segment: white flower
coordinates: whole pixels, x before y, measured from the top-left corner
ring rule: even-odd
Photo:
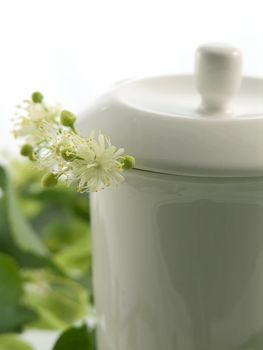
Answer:
[[[69,178],[71,182],[78,182],[78,191],[83,192],[87,191],[96,192],[113,184],[118,184],[124,181],[124,177],[120,174],[123,170],[122,164],[122,160],[124,152],[123,148],[118,149],[112,145],[109,139],[101,133],[99,133],[97,141],[93,133],[89,138],[86,139],[76,135],[75,146],[76,159],[71,162],[71,168],[69,172]]]
[[[67,163],[62,156],[62,151],[70,149],[74,147],[71,141],[71,139],[73,132],[58,125],[47,121],[44,121],[38,126],[39,132],[42,136],[42,140],[39,147],[36,147],[34,154],[37,165],[40,169],[43,169],[58,173],[64,172],[67,167]]]
[[[109,139],[100,132],[97,140],[93,132],[88,139],[76,134],[70,129],[54,126],[52,123],[44,122],[39,127],[42,133],[43,141],[40,148],[35,154],[38,167],[53,172],[63,179],[69,184],[74,182],[78,184],[78,191],[83,192],[89,191],[92,192],[98,191],[113,184],[117,184],[123,182],[125,178],[120,174],[123,170],[122,161],[124,152],[124,148],[118,149],[112,145]]]
[[[58,119],[61,112],[61,109],[59,105],[49,106],[42,102],[40,103],[36,103],[31,100],[25,100],[22,105],[17,106],[17,113],[18,117],[15,124],[14,129],[14,133],[15,137],[23,140],[23,142],[30,144],[33,146],[38,145],[43,140],[43,136],[39,128],[44,121],[52,123],[58,123]]]
[[[109,138],[105,136],[100,132],[96,138],[94,131],[87,139],[77,134],[74,126],[76,117],[72,112],[65,110],[61,111],[60,105],[48,106],[43,100],[43,95],[39,92],[32,93],[32,100],[26,100],[23,105],[18,107],[19,115],[15,125],[14,133],[17,138],[21,139],[24,143],[21,149],[21,154],[35,161],[36,165],[39,169],[48,171],[41,182],[46,186],[52,186],[56,184],[59,178],[69,184],[77,183],[78,191],[83,192],[94,192],[114,184],[118,184],[124,181],[122,173],[124,169],[130,169],[134,167],[135,161],[133,157],[124,156],[124,148],[118,149],[112,145]]]

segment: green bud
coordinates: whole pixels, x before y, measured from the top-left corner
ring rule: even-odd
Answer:
[[[69,150],[63,150],[61,153],[62,158],[66,161],[71,162],[77,158],[76,154],[73,152]]]
[[[33,93],[32,96],[32,101],[35,103],[41,103],[43,100],[43,95],[39,92],[37,91]]]
[[[123,169],[127,170],[131,169],[135,167],[135,164],[136,162],[134,157],[130,156],[129,157],[128,155],[124,157],[123,160]]]
[[[41,181],[43,186],[46,187],[53,187],[57,184],[58,180],[57,179],[57,175],[56,175],[52,173],[48,173],[46,174],[42,177],[42,181]]]
[[[21,148],[20,153],[23,157],[24,156],[31,158],[33,153],[33,147],[29,144],[24,144]]]
[[[65,126],[73,128],[76,120],[76,116],[71,112],[66,110],[63,110],[61,113],[60,120],[62,125]]]

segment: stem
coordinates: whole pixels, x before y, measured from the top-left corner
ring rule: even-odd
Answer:
[[[77,132],[74,125],[70,126],[70,127],[75,134],[77,134]]]

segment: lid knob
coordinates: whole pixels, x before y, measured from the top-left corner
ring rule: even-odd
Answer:
[[[231,116],[232,112],[232,108],[231,103],[232,99],[239,89],[241,84],[242,58],[242,54],[237,48],[229,46],[217,44],[205,45],[198,48],[196,54],[195,66],[196,86],[197,90],[201,94],[202,100],[200,109],[203,113],[218,116]]]

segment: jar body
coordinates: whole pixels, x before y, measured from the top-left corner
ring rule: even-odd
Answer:
[[[93,235],[95,300],[98,317],[98,350],[230,350],[261,349],[263,345],[263,179],[213,179],[175,176],[138,171],[131,171],[123,185],[110,188],[92,195],[92,221]]]

